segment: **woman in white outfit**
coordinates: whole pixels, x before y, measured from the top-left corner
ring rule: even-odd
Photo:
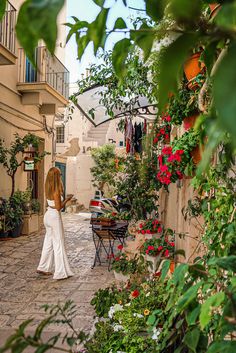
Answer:
[[[45,184],[45,190],[48,206],[47,210],[44,216],[44,224],[46,229],[46,233],[39,265],[37,269],[37,273],[45,275],[52,275],[53,259],[55,264],[55,270],[53,279],[63,279],[74,275],[72,271],[71,271],[65,249],[64,240],[64,230],[60,211],[71,198],[68,198],[63,201],[63,186],[61,178],[61,173],[59,169],[53,166],[48,172]]]

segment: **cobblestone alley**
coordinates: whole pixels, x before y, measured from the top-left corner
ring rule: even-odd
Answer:
[[[94,248],[88,215],[84,214],[65,214],[63,217],[66,239],[66,247],[70,263],[75,276],[69,279],[57,281],[52,279],[52,276],[46,277],[36,273],[36,269],[40,256],[43,241],[44,229],[37,235],[21,237],[7,241],[0,241],[0,346],[21,322],[29,318],[35,318],[29,329],[32,329],[36,326],[39,321],[45,317],[44,311],[41,307],[43,304],[50,303],[64,302],[69,299],[73,300],[76,304],[78,308],[78,315],[75,323],[75,328],[89,332],[93,324],[93,309],[89,303],[94,292],[99,288],[107,286],[113,279],[113,274],[108,272],[107,267],[104,266],[91,269],[94,256]],[[54,332],[59,330],[58,326],[50,325],[50,332]],[[60,331],[66,328],[60,327]]]

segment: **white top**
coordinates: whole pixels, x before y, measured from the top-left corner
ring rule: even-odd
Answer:
[[[51,207],[55,207],[55,202],[56,201],[52,200],[47,199],[48,206]],[[63,197],[61,195],[61,201],[63,201]]]

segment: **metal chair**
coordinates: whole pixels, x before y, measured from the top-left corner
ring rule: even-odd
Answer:
[[[92,268],[95,268],[97,261],[101,266],[102,262],[102,254],[106,255],[106,262],[108,262],[108,270],[110,270],[111,262],[112,258],[114,258],[114,246],[116,241],[119,241],[123,246],[125,240],[128,224],[118,224],[114,226],[101,226],[99,220],[91,220],[92,228],[93,241],[95,246],[95,255],[94,262]]]

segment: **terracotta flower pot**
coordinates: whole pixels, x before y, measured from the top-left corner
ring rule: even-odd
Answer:
[[[211,18],[215,17],[219,10],[220,10],[221,6],[219,3],[211,3],[213,4],[209,4],[210,10],[211,10],[210,17]]]
[[[188,130],[193,127],[195,123],[197,118],[199,115],[200,114],[196,113],[192,115],[183,119],[183,125],[185,130]]]
[[[192,150],[191,154],[194,164],[198,165],[200,162],[202,158],[201,149],[199,145],[197,146]]]
[[[199,61],[199,60],[201,53],[202,52],[198,52],[190,57],[185,63],[184,66],[184,70],[186,77],[188,80],[189,81],[196,77],[203,69],[205,66],[205,64]]]
[[[170,272],[173,273],[175,269],[175,262],[173,261],[171,261],[170,266]]]

